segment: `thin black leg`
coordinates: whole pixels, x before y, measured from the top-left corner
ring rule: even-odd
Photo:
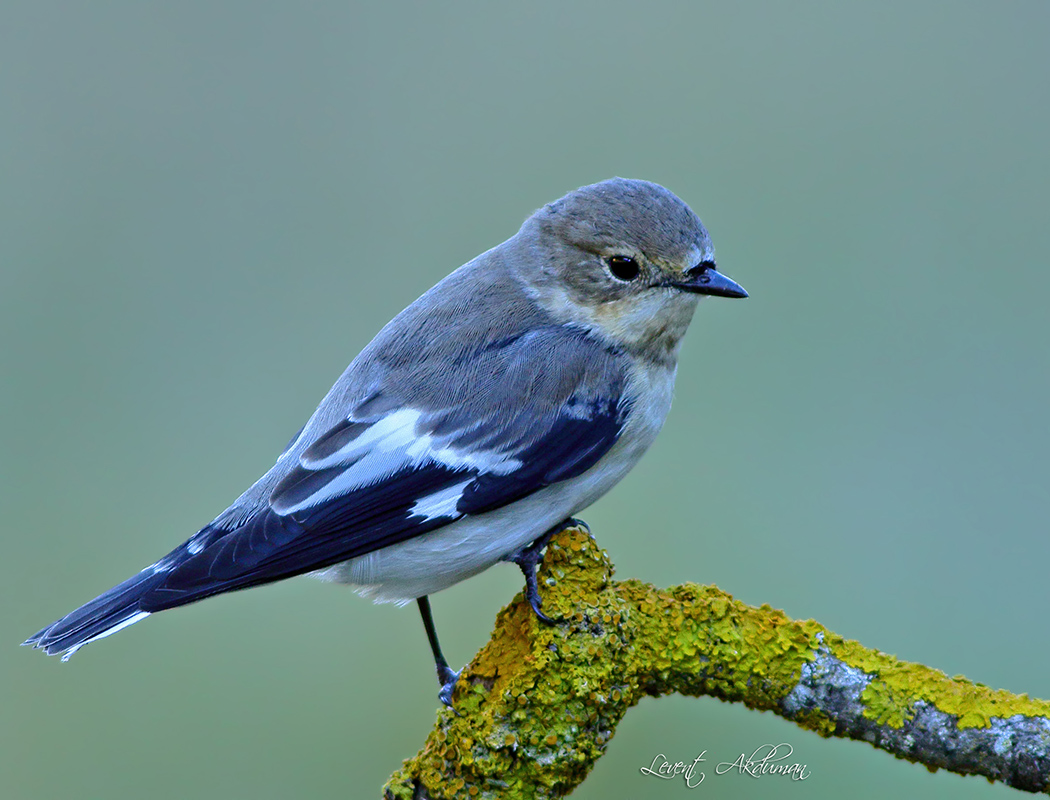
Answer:
[[[428,596],[424,596],[416,599],[434,659],[438,680],[441,687],[439,698],[445,706],[452,707],[452,693],[461,673],[451,669],[440,648],[433,619]]]
[[[519,566],[525,578],[525,595],[537,618],[547,624],[556,624],[559,620],[550,617],[541,610],[542,602],[539,592],[536,571],[543,558],[543,552],[552,537],[566,528],[579,526],[589,530],[585,523],[575,518],[568,518],[550,529],[529,545],[505,558]]]

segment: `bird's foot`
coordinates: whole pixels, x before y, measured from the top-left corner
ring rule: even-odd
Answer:
[[[462,672],[452,670],[442,652],[438,640],[428,596],[423,596],[416,599],[434,659],[437,677],[440,685],[439,698],[443,704],[451,709],[458,717],[458,713],[453,706],[452,697],[455,686]]]
[[[539,593],[537,577],[537,568],[542,563],[544,551],[553,536],[570,527],[581,527],[589,533],[591,529],[581,520],[569,518],[550,529],[530,544],[507,556],[506,559],[518,565],[525,578],[525,596],[537,618],[543,623],[551,625],[559,623],[561,619],[551,617],[542,611],[542,599]]]
[[[452,697],[455,687],[462,673],[462,670],[458,671],[452,670],[446,663],[443,668],[438,666],[438,680],[441,685],[438,697],[443,704],[458,714],[453,706]]]
[[[568,518],[560,527],[557,532],[573,527],[577,527],[581,528],[589,535],[591,535],[591,530],[588,524],[580,518]]]

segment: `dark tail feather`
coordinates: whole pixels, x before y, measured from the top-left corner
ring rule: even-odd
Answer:
[[[84,644],[110,635],[148,616],[150,612],[143,609],[145,596],[163,584],[173,571],[214,542],[222,538],[228,532],[209,524],[159,561],[48,626],[27,639],[23,644],[42,649],[49,655],[64,653],[62,660],[66,660]]]
[[[166,579],[166,573],[149,567],[33,635],[22,644],[42,649],[49,655],[64,652],[63,660],[67,660],[75,651],[88,642],[107,636],[147,616],[139,607],[140,598]]]

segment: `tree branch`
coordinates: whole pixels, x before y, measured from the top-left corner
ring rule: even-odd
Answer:
[[[825,737],[835,736],[863,740],[900,758],[962,774],[978,774],[1025,791],[1046,792],[1050,783],[1050,703],[996,690],[916,664],[908,663],[837,636],[812,620],[794,621],[771,607],[751,608],[713,586],[686,584],[664,590],[634,580],[612,581],[612,563],[585,530],[574,528],[561,533],[550,543],[540,576],[545,611],[565,620],[554,627],[541,624],[521,597],[499,613],[492,638],[463,673],[454,697],[456,713],[443,709],[422,750],[389,779],[385,798],[562,798],[579,785],[602,754],[625,712],[645,695],[706,695],[775,713]]]

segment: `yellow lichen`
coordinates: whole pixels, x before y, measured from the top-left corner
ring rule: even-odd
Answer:
[[[1050,703],[994,690],[880,653],[834,635],[812,620],[794,621],[767,605],[754,609],[716,587],[691,584],[661,590],[635,580],[613,582],[608,554],[595,545],[586,530],[575,528],[561,532],[550,544],[539,577],[545,610],[562,621],[553,627],[539,622],[521,595],[498,614],[492,638],[465,670],[454,694],[456,712],[443,709],[422,751],[403,765],[386,787],[387,798],[411,798],[420,783],[430,797],[549,798],[562,797],[580,782],[604,750],[621,717],[643,696],[676,693],[713,696],[759,709],[782,710],[781,701],[798,685],[805,665],[825,653],[873,677],[861,697],[870,720],[897,728],[911,718],[916,702],[924,702],[958,718],[960,727],[984,727],[991,718],[1017,715],[1050,717]],[[792,717],[797,723],[826,737],[836,733],[836,723],[821,711],[802,711]]]

